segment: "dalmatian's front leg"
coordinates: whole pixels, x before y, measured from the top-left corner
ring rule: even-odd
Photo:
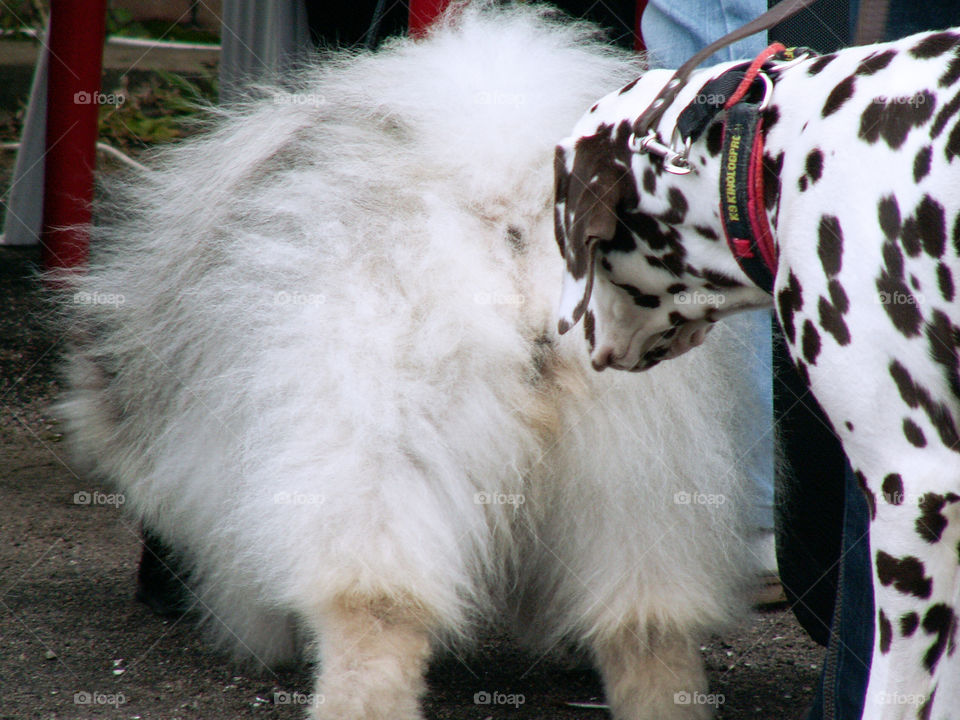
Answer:
[[[960,497],[956,493],[958,461],[942,453],[932,452],[920,457],[907,455],[885,469],[860,474],[873,516],[870,528],[870,537],[875,605],[875,635],[869,685],[866,692],[863,718],[898,718],[954,718],[960,713],[960,656],[955,656],[956,608],[958,585],[958,541],[960,537]]]
[[[960,717],[960,653],[956,653],[957,605],[960,594],[960,445],[956,441],[956,425],[960,418],[960,407],[942,363],[932,361],[930,332],[906,337],[892,327],[873,287],[858,280],[863,274],[833,275],[828,288],[818,267],[805,272],[785,267],[777,291],[779,315],[796,365],[825,411],[842,444],[867,499],[870,515],[869,536],[874,596],[874,645],[862,719],[867,720],[942,720]],[[852,299],[843,314],[830,302],[839,295],[835,283]]]

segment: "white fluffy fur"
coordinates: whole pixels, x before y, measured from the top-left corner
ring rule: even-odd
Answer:
[[[700,351],[639,376],[591,371],[582,337],[557,337],[554,309],[562,268],[551,230],[553,145],[595,99],[639,73],[636,61],[590,38],[590,27],[549,19],[541,9],[457,8],[426,41],[397,40],[375,54],[336,56],[303,73],[295,93],[279,89],[218,115],[211,132],[162,152],[148,174],[129,179],[114,207],[122,219],[97,227],[92,269],[71,291],[123,295],[123,304],[70,304],[77,343],[67,366],[72,387],[61,406],[78,459],[122,489],[132,509],[193,564],[193,584],[222,639],[265,662],[276,662],[316,640],[325,703],[314,708],[318,718],[414,718],[429,648],[436,639],[468,638],[475,620],[507,612],[530,638],[548,646],[560,639],[578,641],[598,660],[617,718],[700,718],[707,708],[673,703],[673,692],[705,690],[696,642],[737,614],[750,555],[745,538],[750,500],[732,420],[751,400],[738,370],[745,355],[734,332],[720,328]],[[724,496],[722,504],[675,503],[679,492]],[[477,492],[522,496],[522,504],[479,503]]]

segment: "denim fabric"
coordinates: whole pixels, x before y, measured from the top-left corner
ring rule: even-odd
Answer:
[[[668,2],[664,0],[649,0],[642,19],[642,31],[651,67],[676,68],[703,47],[763,13],[767,9],[766,0],[687,0],[683,2]],[[758,501],[755,523],[762,531],[773,531],[774,479],[774,441],[772,427],[771,316],[766,310],[748,314],[749,320],[735,325],[746,345],[754,350],[755,361],[749,371],[756,377],[758,394],[766,411],[747,419],[748,467],[757,489]],[[713,54],[707,64],[754,57],[766,47],[766,34],[760,33]]]
[[[872,590],[871,555],[868,537],[869,511],[865,499],[848,464],[845,474],[845,504],[838,596],[831,628],[830,640],[815,700],[806,720],[855,720],[861,717],[872,658],[874,622],[874,600]]]
[[[651,66],[675,68],[708,44],[759,16],[768,9],[766,0],[685,0],[681,2],[671,2],[667,0],[649,0],[642,19],[642,32],[650,57]],[[716,53],[706,61],[707,65],[726,61],[753,57],[766,47],[766,35],[761,33],[741,41]]]

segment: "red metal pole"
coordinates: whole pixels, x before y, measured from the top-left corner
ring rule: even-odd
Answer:
[[[431,23],[440,15],[449,3],[450,0],[410,0],[409,7],[409,22],[408,26],[409,34],[414,37],[422,37]]]
[[[88,253],[88,237],[82,226],[90,222],[99,110],[103,48],[105,35],[106,0],[51,0],[49,32],[47,42],[49,50],[43,228],[41,237],[44,264],[47,269],[76,267],[85,263]]]

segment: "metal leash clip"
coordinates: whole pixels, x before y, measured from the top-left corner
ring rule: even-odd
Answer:
[[[688,159],[692,140],[679,138],[679,132],[675,128],[670,146],[661,143],[657,132],[651,128],[644,137],[639,138],[635,135],[631,137],[629,145],[632,151],[638,153],[646,152],[664,158],[664,168],[667,172],[678,175],[688,174],[694,170]],[[674,142],[679,139],[683,141],[679,150],[675,148]]]

